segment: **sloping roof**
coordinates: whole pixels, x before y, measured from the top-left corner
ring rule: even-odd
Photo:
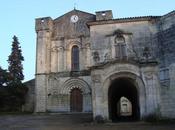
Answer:
[[[140,16],[138,17],[134,17],[120,18],[109,20],[95,21],[86,23],[90,26],[93,25],[110,24],[117,23],[129,22],[144,21],[148,21],[153,19],[157,19],[161,17],[162,16]]]
[[[110,20],[94,21],[86,23],[90,26],[92,25],[105,24],[109,24],[116,23],[129,22],[144,21],[150,21],[148,20],[163,18],[171,15],[175,15],[175,10],[172,11],[162,16],[142,16],[134,17],[118,18]],[[56,21],[65,16],[66,15],[74,13],[82,13],[92,15],[95,17],[96,15],[94,14],[79,10],[75,9],[72,10],[59,17],[55,19],[54,20]]]
[[[175,15],[175,10],[172,11],[164,15],[160,16],[144,16],[132,17],[120,18],[109,20],[95,21],[86,23],[90,26],[93,25],[109,24],[116,23],[133,22],[142,21],[147,21],[155,19],[153,20],[159,20],[160,18],[164,18],[168,17],[173,16]]]
[[[170,17],[174,15],[175,17],[175,10],[172,11],[162,16],[161,18],[165,18]]]
[[[25,85],[34,84],[35,84],[35,78],[24,82]]]

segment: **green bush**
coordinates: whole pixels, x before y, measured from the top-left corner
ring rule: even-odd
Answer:
[[[25,86],[18,86],[14,87],[0,87],[0,111],[3,112],[12,112],[21,111],[22,106],[25,102],[25,96],[28,90],[29,89]]]

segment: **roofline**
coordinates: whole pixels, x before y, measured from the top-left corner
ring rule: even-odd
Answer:
[[[96,13],[99,13],[107,11],[113,11],[111,10],[104,10],[102,11],[96,11]]]
[[[172,11],[166,14],[161,17],[163,19],[169,17],[173,15],[175,15],[175,10]]]
[[[142,16],[140,17],[135,17],[121,18],[109,20],[105,20],[97,21],[89,22],[86,24],[90,26],[97,25],[109,24],[118,23],[133,22],[144,21],[149,21],[153,19],[158,19],[162,17],[160,16]]]
[[[88,12],[87,12],[75,9],[74,10],[84,13],[88,14],[93,15],[95,16],[96,15]]]
[[[35,78],[28,80],[22,83],[24,83],[25,84],[31,82],[35,80]]]

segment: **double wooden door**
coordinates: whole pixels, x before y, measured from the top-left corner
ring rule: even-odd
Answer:
[[[71,90],[70,99],[70,108],[71,112],[82,112],[82,107],[83,109],[82,105],[83,107],[83,96],[81,90],[77,88],[75,88]]]

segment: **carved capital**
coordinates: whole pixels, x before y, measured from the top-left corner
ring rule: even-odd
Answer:
[[[54,52],[58,52],[58,50],[57,46],[55,46],[51,48],[51,51]]]
[[[64,47],[62,46],[58,46],[57,49],[58,52],[60,52],[64,51]]]
[[[149,71],[151,72],[145,72],[144,74],[146,79],[148,80],[152,80],[153,78],[153,72]]]

